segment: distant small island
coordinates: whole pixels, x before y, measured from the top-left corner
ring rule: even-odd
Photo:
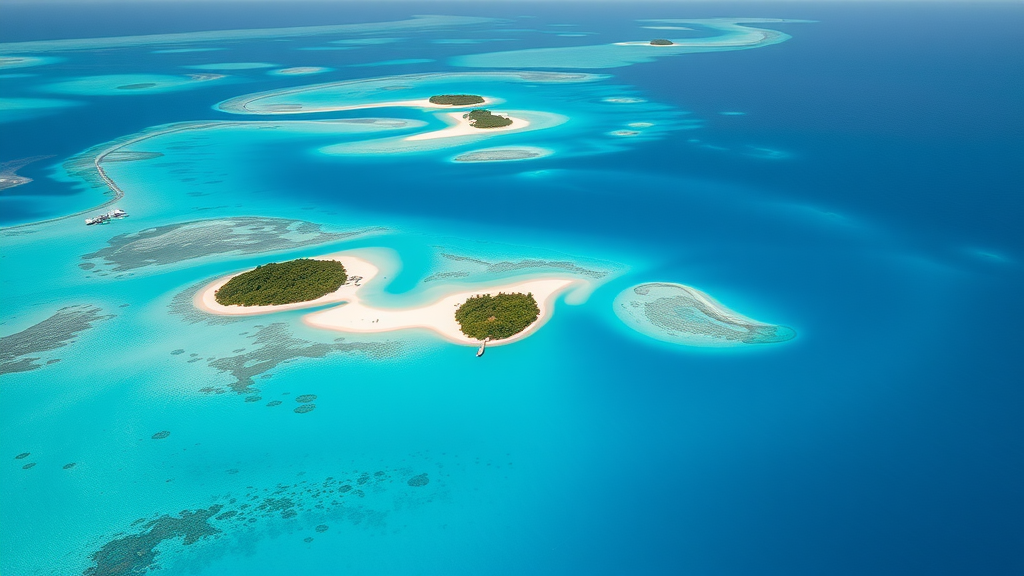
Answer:
[[[286,262],[266,264],[232,278],[215,293],[216,302],[223,305],[260,306],[289,304],[314,300],[335,291],[347,281],[347,273],[341,262],[330,260],[299,259]]]
[[[471,297],[456,310],[455,317],[465,335],[478,340],[498,340],[510,337],[522,331],[538,319],[540,311],[536,301],[531,293],[500,293],[495,296],[485,294]]]
[[[429,102],[433,104],[443,105],[462,106],[480,104],[485,101],[483,97],[477,95],[461,94],[456,94],[452,95],[437,95],[429,97]]]
[[[493,114],[489,110],[483,109],[474,109],[462,117],[468,119],[471,126],[482,129],[503,127],[511,125],[514,122],[509,118]]]
[[[650,41],[650,45],[659,46],[669,46],[675,44],[671,41],[666,39],[655,39]]]

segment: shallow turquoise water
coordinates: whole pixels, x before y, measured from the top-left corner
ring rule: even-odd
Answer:
[[[719,33],[690,20],[723,16],[719,8],[612,7],[598,14],[548,7],[525,19],[520,8],[452,8],[460,16],[498,16],[502,20],[411,20],[403,8],[377,8],[361,22],[405,22],[331,30],[223,33],[32,47],[33,64],[0,78],[0,162],[49,154],[16,170],[34,181],[0,191],[3,316],[0,325],[0,487],[0,571],[4,574],[136,574],[156,565],[166,574],[527,574],[907,574],[1018,573],[1024,463],[1021,458],[1020,273],[1020,78],[993,72],[1022,63],[1010,48],[1020,7],[922,9],[879,7],[863,12],[813,5],[761,7],[758,14],[803,21],[750,24],[770,31],[766,41],[724,52],[719,44],[637,58],[614,44],[661,33],[696,42]],[[422,330],[354,336],[306,327],[300,311],[225,320],[196,311],[190,298],[213,279],[263,263],[349,250],[373,250],[387,279],[363,290],[372,306],[416,306],[447,290],[533,276],[568,276],[589,282],[587,289],[558,299],[552,319],[532,336],[483,357]],[[795,339],[720,348],[658,330],[705,330],[724,321],[693,305],[664,306],[628,326],[614,310],[622,295],[649,282],[689,285],[750,320],[793,329]],[[500,99],[493,109],[522,112],[530,128],[501,134],[408,142],[405,137],[446,127],[440,111],[406,107],[327,109],[467,91]],[[226,30],[318,24],[338,21],[262,7],[244,16],[213,5],[208,20]],[[93,162],[106,151],[100,165],[125,195],[114,204],[131,215],[104,226],[83,226],[111,196]],[[25,7],[4,42],[53,40],[38,12]],[[458,162],[459,155],[493,149],[544,150],[545,156],[516,161]],[[281,89],[249,113],[227,113],[222,103]],[[168,15],[161,28],[118,33],[180,33],[192,28]],[[274,69],[323,68],[315,77],[276,75]],[[115,36],[96,27],[64,38]]]

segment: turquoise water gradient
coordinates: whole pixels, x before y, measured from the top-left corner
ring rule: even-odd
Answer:
[[[426,5],[301,3],[204,3],[201,31],[192,14],[158,4],[66,7],[58,14],[30,5],[5,8],[0,53],[32,64],[0,78],[0,176],[33,180],[0,190],[0,570],[0,575],[553,574],[1015,575],[1024,572],[1024,443],[1021,336],[1024,240],[1020,229],[1024,82],[1018,5],[834,5],[814,2],[748,5],[639,3]],[[360,294],[369,306],[412,308],[448,292],[536,277],[576,278],[582,287],[557,298],[551,319],[524,341],[489,349],[482,358],[423,329],[367,335],[313,329],[298,310],[224,320],[198,311],[191,300],[209,281],[265,263],[340,251],[369,255],[382,271]],[[655,331],[665,311],[727,329],[680,303],[621,319],[614,311],[636,285],[688,285],[741,316],[780,328],[775,343],[701,346],[701,338]],[[421,99],[440,93],[479,93],[495,100],[488,108],[530,120],[528,129],[431,140],[405,138],[447,128],[444,108],[365,105]],[[129,217],[87,228],[84,219],[117,206]],[[493,151],[536,151],[537,157],[503,161]],[[674,48],[643,46],[655,34],[678,41]]]

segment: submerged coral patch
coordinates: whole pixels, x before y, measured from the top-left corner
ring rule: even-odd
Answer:
[[[670,283],[648,283],[635,286],[620,293],[616,298],[613,305],[616,314],[627,326],[648,336],[671,343],[695,346],[720,347],[783,342],[795,338],[796,332],[789,327],[762,323],[743,316],[725,307],[703,292],[685,285]]]
[[[213,255],[236,254],[241,255],[300,248],[349,238],[372,231],[371,229],[342,232],[324,232],[321,225],[303,221],[274,218],[241,217],[185,222],[152,228],[116,236],[108,240],[108,247],[82,256],[83,260],[92,261],[108,271],[118,272],[151,266],[162,266]]]
[[[672,40],[663,40],[654,46],[650,40],[622,42],[612,44],[524,49],[457,56],[450,59],[449,63],[455,66],[483,68],[517,68],[599,69],[613,68],[654,61],[657,57],[690,53],[726,51],[758,48],[779,43],[789,39],[789,35],[776,30],[746,25],[799,22],[803,21],[765,18],[712,18],[688,20],[660,20],[654,21],[675,24],[688,24],[717,34],[709,37]]]
[[[334,68],[314,66],[303,66],[301,67],[297,67],[283,68],[269,71],[267,74],[281,76],[300,76],[320,74],[332,71]]]
[[[476,150],[463,153],[458,155],[452,159],[456,162],[495,162],[525,160],[541,158],[552,154],[552,150],[536,147],[518,146],[516,147],[499,147]]]
[[[8,55],[0,55],[0,69],[5,70],[10,69],[30,67],[51,64],[62,60],[62,58],[52,57],[37,57],[24,55],[20,56]]]
[[[322,534],[337,525],[361,526],[378,530],[385,527],[388,515],[395,511],[429,503],[445,486],[441,479],[428,484],[426,473],[419,474],[416,495],[394,480],[415,474],[412,469],[403,467],[366,472],[356,470],[338,471],[334,477],[281,482],[263,487],[248,486],[243,493],[215,497],[209,506],[137,519],[110,536],[89,556],[92,565],[84,571],[83,576],[139,576],[152,573],[184,574],[193,572],[198,558],[210,552],[209,547],[242,538],[251,539],[268,530],[272,533],[280,526]],[[358,482],[363,490],[353,490],[351,485]],[[253,525],[259,526],[257,534],[252,531]]]
[[[77,335],[93,327],[94,323],[110,319],[115,315],[103,315],[100,307],[89,305],[76,305],[62,308],[48,318],[19,332],[0,338],[0,375],[9,373],[30,371],[43,367],[36,362],[41,359],[37,354],[57,349],[72,343]]]
[[[227,71],[242,70],[273,68],[275,64],[260,62],[225,62],[221,63],[209,63],[205,64],[184,66],[185,68],[199,70],[223,70]]]
[[[82,77],[62,81],[43,86],[41,90],[52,93],[90,96],[121,95],[146,92],[151,93],[159,93],[193,89],[207,85],[212,81],[224,78],[224,76],[217,74],[166,75],[158,74],[114,74]]]
[[[254,378],[286,362],[299,358],[323,358],[334,353],[361,353],[373,358],[386,358],[396,356],[402,344],[395,342],[347,342],[340,338],[330,343],[312,342],[295,337],[285,323],[276,323],[261,328],[250,337],[254,345],[252,350],[244,353],[218,358],[208,361],[209,366],[232,377],[232,381],[225,386],[237,394],[256,395],[255,382]],[[206,391],[215,393],[224,389],[217,387],[209,387]]]
[[[439,270],[423,279],[424,284],[445,279],[455,278],[499,276],[506,275],[510,273],[540,272],[559,271],[597,280],[605,278],[610,274],[610,270],[602,270],[583,267],[573,261],[530,259],[498,261],[494,262],[463,255],[441,252],[435,268]]]
[[[157,547],[167,541],[180,539],[183,545],[187,546],[206,538],[221,533],[219,529],[209,524],[209,520],[222,509],[223,505],[214,505],[206,509],[184,510],[177,517],[163,516],[143,525],[143,531],[111,540],[92,555],[93,565],[84,572],[84,576],[130,576],[143,574],[153,567],[160,552]]]

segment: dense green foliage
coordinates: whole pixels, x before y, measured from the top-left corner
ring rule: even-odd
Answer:
[[[437,95],[429,97],[429,101],[434,104],[460,106],[483,103],[485,99],[477,95],[459,94],[454,95]]]
[[[532,294],[513,293],[509,294],[501,293],[495,296],[483,295],[471,297],[459,307],[455,314],[455,318],[459,322],[462,332],[468,336],[480,340],[487,338],[496,339],[504,339],[520,332],[537,320],[540,312],[537,303]]]
[[[463,116],[468,119],[473,127],[478,128],[492,128],[508,126],[513,123],[511,119],[501,116],[492,114],[489,110],[483,109],[475,109]]]
[[[672,41],[665,39],[655,39],[650,41],[650,45],[661,46],[673,45],[674,43]]]
[[[216,301],[223,305],[240,305],[244,306],[275,305],[309,301],[319,298],[336,290],[347,281],[347,274],[343,265],[339,262],[331,260],[298,259],[286,262],[266,264],[232,278],[214,294]]]

